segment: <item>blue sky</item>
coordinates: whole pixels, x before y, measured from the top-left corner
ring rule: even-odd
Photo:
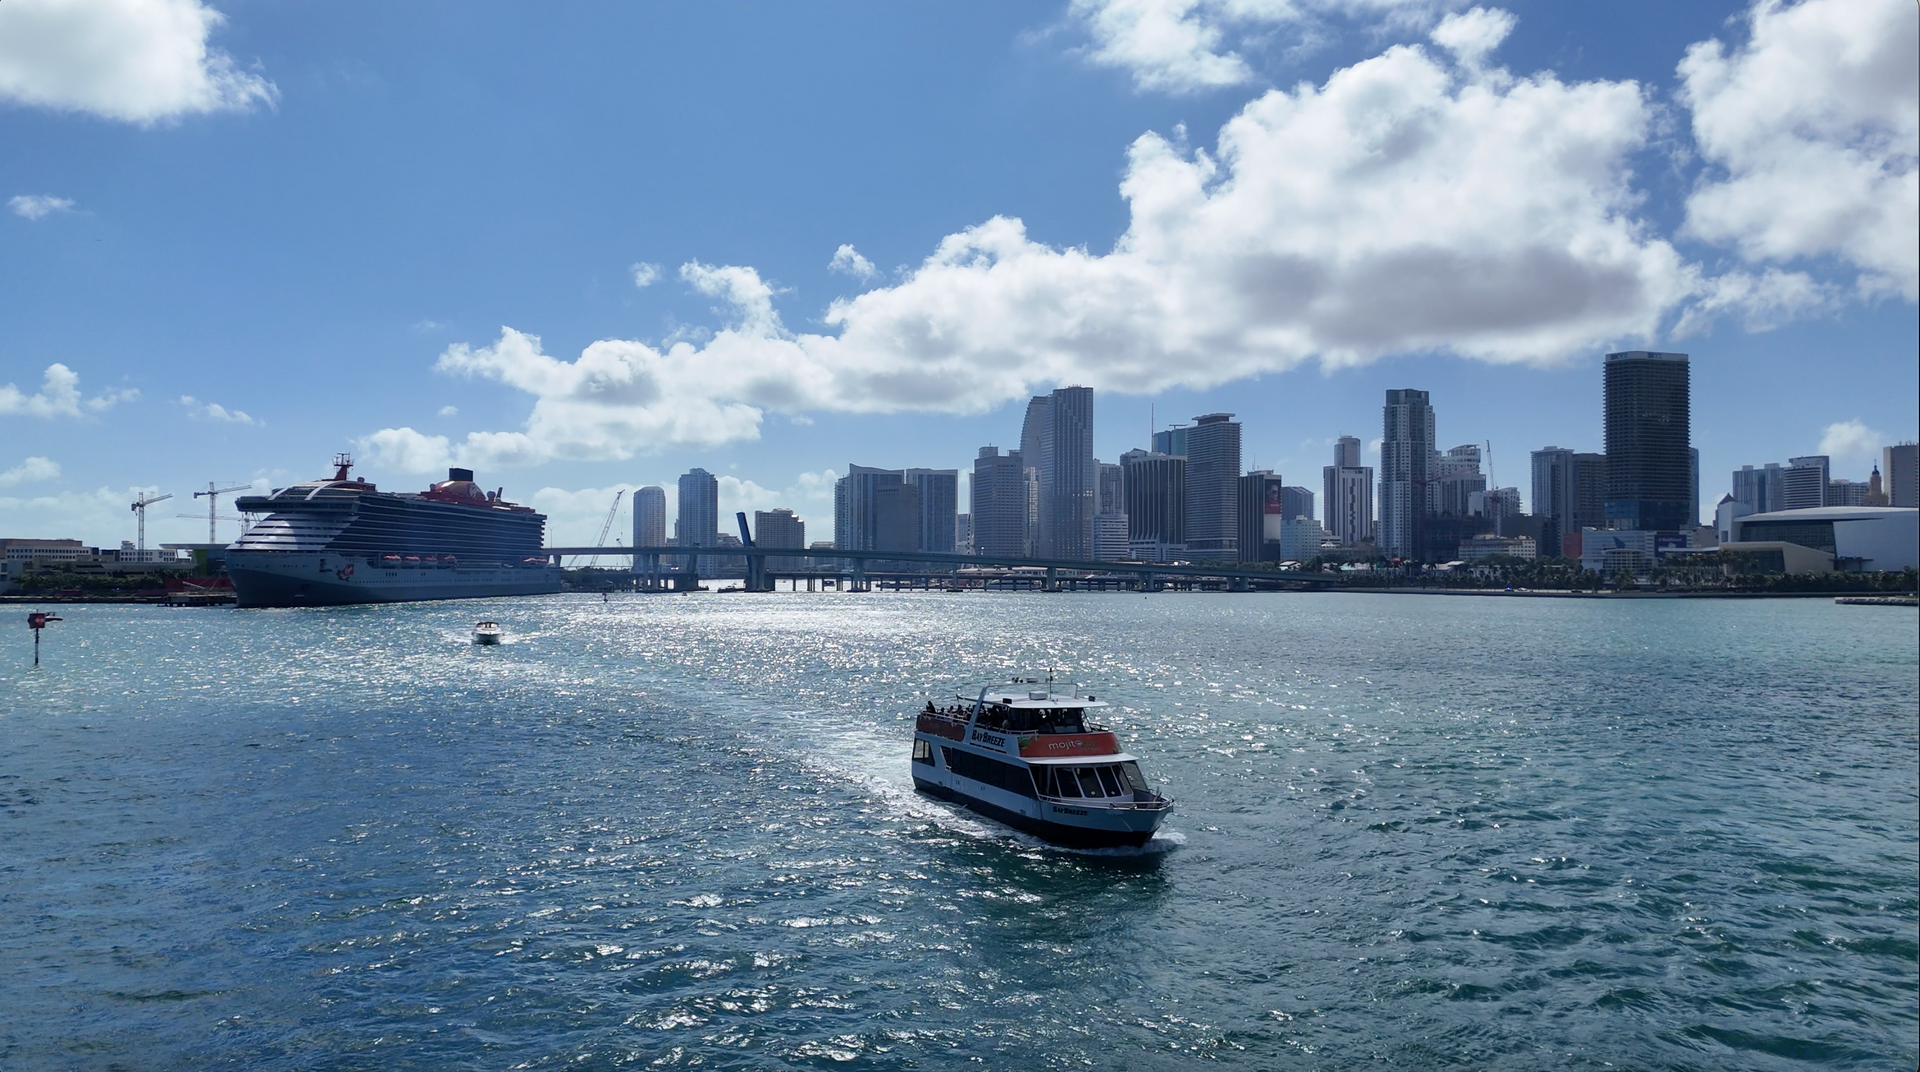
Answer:
[[[0,534],[131,539],[130,497],[156,488],[184,499],[154,508],[149,541],[205,538],[187,493],[212,481],[274,485],[317,476],[344,449],[384,488],[415,489],[449,463],[550,512],[557,542],[591,539],[617,488],[672,481],[695,464],[723,476],[723,509],[790,505],[831,538],[830,478],[849,464],[967,468],[981,444],[1013,444],[1026,394],[1074,382],[1095,386],[1099,456],[1143,445],[1149,425],[1223,409],[1243,419],[1248,460],[1315,488],[1333,436],[1377,437],[1385,388],[1430,389],[1443,445],[1491,441],[1496,479],[1526,487],[1527,451],[1549,444],[1600,450],[1599,359],[1608,349],[1657,348],[1693,354],[1695,435],[1710,503],[1734,467],[1829,449],[1837,474],[1864,480],[1878,447],[1917,432],[1916,115],[1920,18],[1910,0],[1472,7],[1435,0],[1137,0],[951,5],[276,5],[237,0],[9,0],[0,7],[0,449]]]

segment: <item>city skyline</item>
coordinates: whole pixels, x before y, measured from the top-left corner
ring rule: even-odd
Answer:
[[[769,13],[743,27],[704,10],[585,10],[566,17],[440,8],[311,11],[144,0],[188,10],[174,54],[200,57],[163,84],[112,80],[84,54],[8,52],[8,21],[36,17],[31,5],[0,5],[1,271],[0,532],[114,543],[134,537],[134,497],[243,483],[277,487],[317,475],[343,449],[382,487],[413,491],[454,463],[551,516],[556,541],[590,540],[618,491],[663,486],[696,466],[715,474],[720,512],[790,507],[820,527],[848,462],[959,469],[964,490],[979,445],[1011,447],[1027,398],[1077,383],[1100,393],[1091,454],[1111,464],[1173,416],[1234,412],[1245,430],[1243,462],[1312,489],[1338,435],[1356,435],[1372,468],[1381,390],[1425,389],[1442,416],[1438,445],[1491,442],[1487,482],[1530,494],[1530,451],[1603,449],[1595,382],[1604,354],[1637,348],[1691,354],[1703,520],[1739,466],[1826,454],[1834,476],[1865,482],[1881,446],[1920,435],[1916,270],[1912,136],[1915,7],[1895,2],[1505,7],[1288,5],[1285,19],[1183,7],[1181,48],[1148,50],[1113,2]],[[1447,136],[1369,172],[1364,131],[1427,126]],[[191,505],[149,511],[149,543],[205,539]],[[1775,61],[1801,64],[1790,97],[1754,78]],[[1807,161],[1868,168],[1858,184],[1792,170]],[[73,33],[103,7],[76,0]],[[1507,124],[1469,120],[1477,100]]]

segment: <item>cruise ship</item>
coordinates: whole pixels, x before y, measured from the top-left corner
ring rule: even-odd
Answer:
[[[475,485],[471,469],[451,468],[446,479],[419,493],[380,492],[373,484],[351,476],[352,457],[340,454],[333,478],[306,482],[237,500],[240,511],[265,517],[227,548],[226,566],[240,607],[318,606],[558,593],[562,574],[543,553],[545,516]]]
[[[1056,843],[1075,848],[1143,846],[1167,816],[1174,802],[1150,789],[1136,757],[1121,750],[1116,734],[1086,717],[1109,705],[1092,696],[1058,695],[1048,682],[1022,678],[1007,685],[980,689],[980,694],[939,710],[930,702],[917,716],[912,755],[912,777],[916,789]]]

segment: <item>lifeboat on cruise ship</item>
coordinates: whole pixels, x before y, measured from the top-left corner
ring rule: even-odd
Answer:
[[[942,709],[929,702],[917,717],[911,764],[916,789],[1057,844],[1075,847],[1144,846],[1169,813],[1173,801],[1151,790],[1137,757],[1121,750],[1115,733],[1089,719],[1109,705],[1093,696],[1060,695],[1045,682],[1023,679],[987,689]]]

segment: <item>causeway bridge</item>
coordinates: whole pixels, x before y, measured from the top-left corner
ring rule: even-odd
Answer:
[[[708,556],[746,559],[746,587],[750,591],[772,591],[775,579],[831,580],[835,586],[855,591],[869,591],[876,576],[966,579],[956,571],[977,571],[984,567],[1029,572],[1031,583],[1050,592],[1066,587],[1137,587],[1150,591],[1169,582],[1214,583],[1240,589],[1253,582],[1316,587],[1339,584],[1338,577],[1315,573],[1283,573],[1242,564],[1206,562],[1167,563],[980,555],[929,552],[747,546],[733,547],[613,547],[575,546],[545,548],[544,552],[556,561],[577,556],[633,558],[651,587],[665,587],[689,573],[663,568],[663,562]],[[813,564],[799,569],[769,569],[768,559],[803,560]]]

